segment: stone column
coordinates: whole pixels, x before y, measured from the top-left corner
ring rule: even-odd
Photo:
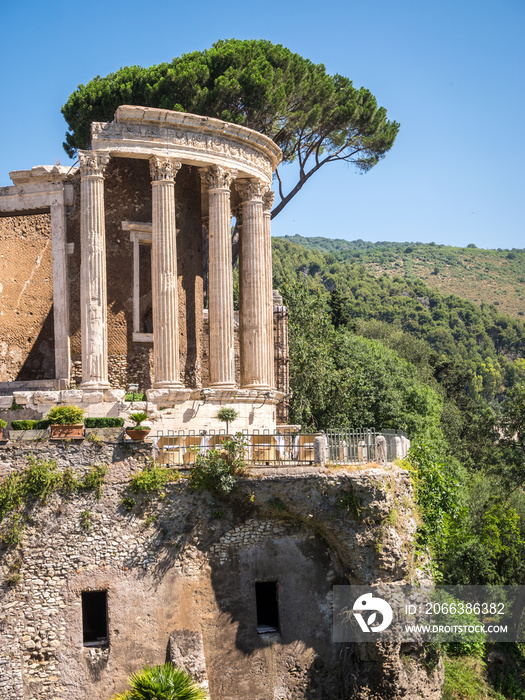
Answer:
[[[241,374],[241,387],[250,389],[271,388],[273,372],[269,362],[268,339],[273,333],[270,321],[268,291],[271,286],[268,282],[268,254],[265,231],[266,227],[263,214],[263,194],[266,188],[264,182],[254,179],[236,181],[236,188],[240,195],[242,214],[242,228],[240,240],[240,266],[239,270],[240,296],[239,326],[240,330]]]
[[[82,346],[82,389],[87,390],[97,390],[109,388],[107,350],[107,291],[104,192],[104,171],[109,161],[110,154],[84,151],[79,151],[81,182],[81,324]]]
[[[201,169],[201,175],[208,186],[209,204],[209,223],[208,304],[209,332],[210,386],[217,388],[235,388],[234,334],[233,329],[233,293],[231,233],[230,186],[238,171],[217,166],[213,166],[206,169]]]
[[[272,209],[275,193],[267,189],[263,196],[264,236],[265,261],[266,281],[265,303],[267,316],[266,323],[269,329],[267,336],[267,355],[266,360],[269,373],[269,383],[271,387],[275,387],[274,355],[273,290],[272,259],[271,234],[271,207]]]
[[[182,388],[183,384],[180,380],[179,342],[178,319],[178,285],[176,239],[175,198],[175,177],[182,164],[169,158],[153,156],[150,160],[150,170],[152,181],[152,290],[154,374],[154,387],[159,389]]]

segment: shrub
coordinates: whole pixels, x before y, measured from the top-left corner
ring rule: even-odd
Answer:
[[[132,477],[130,483],[130,488],[133,493],[159,491],[170,481],[176,481],[180,475],[176,470],[167,468],[152,464]]]
[[[11,423],[11,429],[16,431],[23,430],[44,430],[48,428],[50,424],[49,420],[44,419],[42,420],[13,420]]]
[[[85,418],[84,423],[86,428],[103,428],[124,427],[124,419],[116,417],[96,417],[94,418]]]
[[[93,521],[93,517],[89,510],[83,510],[80,515],[80,524],[82,528],[87,531],[91,531]]]
[[[47,415],[47,419],[51,424],[66,425],[73,425],[85,422],[84,421],[84,410],[77,406],[71,405],[65,406],[55,407],[50,410]]]
[[[25,471],[23,475],[24,479],[23,488],[25,494],[40,500],[44,503],[49,495],[58,487],[61,481],[62,477],[61,473],[57,470],[57,464],[54,460],[46,461],[42,459],[35,459],[32,455],[29,459],[29,466]]]
[[[78,488],[89,490],[95,490],[97,498],[101,497],[104,478],[108,468],[108,464],[92,465],[78,485]]]
[[[50,493],[60,487],[62,477],[54,460],[47,461],[29,456],[29,466],[21,473],[12,473],[0,482],[0,523],[11,512],[16,510],[23,504],[32,499],[40,500],[45,502]]]
[[[439,639],[441,649],[450,656],[466,656],[483,658],[485,654],[486,635],[484,630],[479,630],[479,616],[474,612],[459,612],[462,601],[445,591],[437,590],[433,600],[438,603],[440,612],[432,616],[432,623],[441,626],[464,628],[463,633],[458,633],[452,637],[445,635],[445,639]],[[441,612],[447,609],[447,613]]]
[[[240,432],[233,438],[224,440],[222,450],[213,449],[204,454],[197,454],[194,467],[189,476],[190,487],[199,491],[208,490],[217,495],[222,496],[230,494],[237,485],[237,476],[244,474],[245,464],[244,458],[246,447],[246,440]]]
[[[130,402],[142,402],[147,400],[147,397],[145,393],[141,392],[128,392],[125,396],[125,401]]]
[[[457,700],[459,697],[462,700],[478,700],[489,697],[502,697],[498,696],[488,695],[489,691],[485,679],[485,671],[484,664],[478,659],[467,657],[462,657],[450,658],[446,657],[444,660],[445,668],[445,682],[443,688],[442,700]]]

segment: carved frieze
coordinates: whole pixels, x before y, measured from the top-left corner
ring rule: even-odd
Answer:
[[[150,141],[152,146],[171,146],[181,148],[181,153],[177,156],[183,159],[185,151],[195,150],[201,153],[204,160],[209,153],[210,162],[214,162],[214,156],[229,158],[236,162],[240,168],[244,164],[254,167],[267,177],[267,181],[271,182],[272,166],[270,159],[254,148],[236,141],[234,137],[220,136],[200,133],[196,131],[162,126],[113,123],[108,124],[92,123],[93,142],[102,146],[104,141],[128,141],[145,142],[139,147],[147,147],[146,141]],[[114,148],[113,142],[111,148],[112,152]]]
[[[175,160],[171,158],[164,158],[156,156],[152,156],[149,160],[150,166],[150,173],[152,181],[173,181],[182,165],[180,161]]]
[[[109,153],[103,152],[84,151],[80,150],[78,151],[80,171],[82,177],[91,176],[96,176],[103,177],[105,169],[110,159]]]

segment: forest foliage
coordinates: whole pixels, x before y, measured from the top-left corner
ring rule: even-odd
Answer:
[[[446,294],[454,294],[478,304],[484,303],[493,304],[501,311],[517,318],[525,317],[525,249],[479,249],[473,243],[464,248],[432,243],[371,242],[360,240],[351,241],[319,237],[304,237],[297,235],[283,237],[288,241],[297,243],[309,250],[334,254],[339,261],[363,264],[376,276],[385,273],[424,281],[429,287],[436,288]]]
[[[383,273],[378,276],[367,265],[346,257],[335,248],[327,251],[308,248],[288,239],[274,238],[274,286],[280,289],[289,310],[291,385],[291,421],[318,429],[341,427],[401,428],[407,432],[413,447],[405,465],[412,472],[422,521],[418,536],[419,546],[433,550],[437,581],[467,584],[521,584],[525,578],[525,457],[525,325],[521,319],[508,316],[492,304],[480,304],[430,288],[422,280]]]

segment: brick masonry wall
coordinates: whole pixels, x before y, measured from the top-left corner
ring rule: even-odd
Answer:
[[[0,382],[20,380],[53,379],[55,375],[53,312],[53,288],[50,214],[32,214],[7,217],[0,217]]]

